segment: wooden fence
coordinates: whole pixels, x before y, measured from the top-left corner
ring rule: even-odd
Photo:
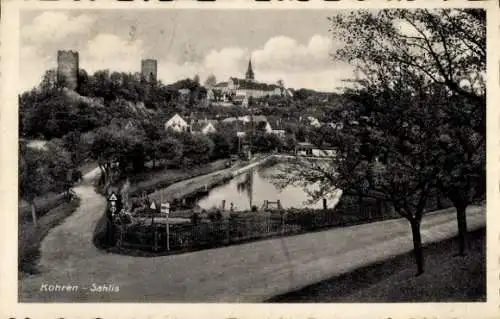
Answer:
[[[145,222],[127,225],[115,225],[114,237],[116,245],[120,248],[125,248],[157,252],[174,251],[188,251],[223,246],[271,237],[291,235],[334,227],[343,227],[401,217],[394,210],[390,204],[380,201],[365,199],[359,201],[353,198],[344,198],[334,209],[318,210],[311,209],[266,211],[234,213],[228,218],[223,218],[221,214],[210,220],[202,220],[195,218],[189,223],[169,225],[169,238],[167,250],[167,233],[166,224]],[[434,210],[450,206],[449,201],[433,199],[428,202],[427,210]]]
[[[383,215],[371,208],[367,207],[358,208],[355,210],[351,207],[341,207],[336,209],[320,210],[292,210],[276,212],[251,212],[239,214],[235,214],[229,218],[222,218],[211,221],[206,220],[195,223],[175,224],[169,226],[169,249],[175,251],[185,251],[216,247],[266,238],[296,234],[332,227],[342,227],[381,220],[396,217],[388,215]],[[143,224],[128,225],[116,225],[116,240],[117,246],[135,249],[160,252],[167,250],[166,224]],[[351,213],[356,210],[356,214]]]

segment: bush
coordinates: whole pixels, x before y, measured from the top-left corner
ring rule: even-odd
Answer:
[[[200,214],[198,213],[193,213],[191,216],[191,223],[194,225],[198,225],[201,220]],[[204,213],[203,211],[202,213]]]
[[[217,211],[211,211],[208,215],[209,220],[213,222],[214,221],[221,221],[223,216],[221,211],[219,210],[215,210]]]
[[[72,214],[76,210],[79,205],[80,201],[78,198],[68,203],[63,203],[54,208],[49,210],[44,216],[39,219],[38,227],[34,227],[30,222],[19,220],[18,247],[18,267],[21,272],[33,274],[38,272],[37,265],[37,261],[40,255],[40,251],[39,251],[41,242],[51,229],[63,222],[65,218]]]

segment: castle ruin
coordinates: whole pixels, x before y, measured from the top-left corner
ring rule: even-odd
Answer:
[[[57,82],[60,87],[65,87],[71,90],[75,90],[78,86],[79,60],[79,53],[75,51],[69,51],[59,50],[57,56]]]
[[[141,74],[144,79],[148,82],[156,82],[157,78],[157,60],[151,59],[146,59],[141,61]]]

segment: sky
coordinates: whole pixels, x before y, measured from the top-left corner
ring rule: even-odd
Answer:
[[[215,75],[218,82],[225,81],[230,77],[243,77],[251,56],[256,80],[260,82],[274,83],[280,79],[290,88],[308,88],[323,91],[337,91],[343,84],[342,79],[352,78],[352,67],[339,61],[334,61],[330,54],[341,45],[330,36],[328,18],[339,11],[317,10],[210,10],[173,9],[169,10],[70,10],[52,11],[28,10],[21,12],[20,71],[21,91],[26,90],[38,85],[45,70],[56,68],[57,49],[78,50],[80,59],[80,67],[91,73],[105,68],[111,71],[139,72],[141,59],[152,58],[158,60],[158,78],[166,84],[198,74],[203,82],[210,73]]]

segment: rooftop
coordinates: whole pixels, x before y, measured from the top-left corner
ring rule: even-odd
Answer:
[[[219,88],[226,87],[228,86],[228,82],[220,82],[213,86],[213,88]]]
[[[279,86],[274,84],[270,84],[262,83],[251,81],[245,79],[231,78],[231,81],[241,89],[249,89],[267,91],[272,91],[277,88],[279,88]]]
[[[212,124],[209,122],[196,122],[191,125],[191,130],[194,132],[198,132],[203,130],[207,125]]]

